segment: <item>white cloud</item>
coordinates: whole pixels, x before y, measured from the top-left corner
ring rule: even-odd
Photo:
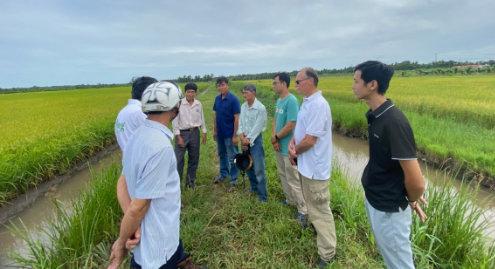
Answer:
[[[388,0],[316,1],[198,1],[167,2],[163,1],[142,2],[134,1],[33,1],[1,1],[0,8],[3,12],[0,22],[0,87],[86,83],[125,82],[134,74],[155,74],[169,78],[187,74],[227,74],[290,70],[306,66],[333,68],[353,65],[363,60],[374,58],[389,62],[408,60],[424,62],[433,60],[436,52],[440,59],[466,60],[495,58],[495,36],[493,32],[495,25],[491,12],[495,9],[495,1],[483,0],[466,2],[461,0],[399,1]]]

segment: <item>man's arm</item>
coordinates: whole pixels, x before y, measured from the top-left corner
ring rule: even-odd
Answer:
[[[252,129],[248,131],[247,138],[249,139],[251,146],[254,144],[254,140],[261,134],[266,127],[267,118],[267,114],[266,109],[262,108],[258,113],[258,115],[255,121],[255,123]]]
[[[110,258],[111,263],[108,268],[112,269],[115,268],[115,269],[119,267],[125,257],[126,251],[125,244],[139,227],[141,222],[149,208],[150,200],[144,199],[136,199],[131,201],[125,213],[121,223],[119,237],[115,242],[112,247],[112,252]]]
[[[234,131],[232,139],[232,144],[233,142],[234,146],[237,146],[239,139],[237,135],[237,133],[239,125],[239,112],[238,114],[234,114]]]
[[[280,139],[290,134],[291,131],[295,128],[296,122],[294,121],[290,121],[277,133],[275,133],[279,139]]]
[[[239,119],[240,114],[238,113],[239,114],[235,114],[234,117],[234,135],[238,133],[237,132],[239,128],[239,123],[240,117]]]
[[[404,180],[405,186],[407,193],[407,197],[409,201],[418,201],[422,196],[425,190],[425,182],[418,162],[415,158],[414,160],[398,160],[401,166],[404,173]]]
[[[304,138],[302,139],[300,143],[295,146],[295,152],[296,156],[301,154],[305,152],[315,145],[317,141],[317,137],[315,136],[310,135],[306,134]]]
[[[217,140],[217,133],[216,118],[216,112],[213,112],[213,134],[214,140]]]
[[[123,212],[125,213],[131,201],[128,191],[126,182],[125,177],[123,174],[119,177],[117,184],[117,198],[120,206]]]

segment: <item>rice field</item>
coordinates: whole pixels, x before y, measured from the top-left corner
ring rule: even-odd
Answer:
[[[0,94],[0,149],[0,206],[16,196],[57,174],[63,173],[72,167],[76,162],[81,161],[115,141],[114,134],[114,123],[117,113],[127,102],[130,97],[131,86],[123,87],[102,88],[60,91],[30,92],[24,93]],[[201,84],[203,88],[207,84]]]
[[[314,236],[311,229],[302,230],[294,218],[295,210],[282,205],[283,196],[276,170],[274,154],[269,143],[269,128],[264,132],[269,198],[268,204],[260,204],[255,197],[248,194],[248,186],[243,187],[242,180],[237,191],[228,193],[228,184],[212,185],[212,179],[218,168],[211,163],[216,161],[216,145],[209,135],[207,145],[202,146],[198,171],[197,186],[195,190],[183,189],[181,198],[184,208],[181,213],[181,237],[187,251],[191,253],[195,260],[212,268],[312,268],[318,258]],[[47,232],[50,239],[48,243],[26,238],[30,251],[16,255],[17,262],[24,266],[34,268],[100,268],[106,265],[112,241],[116,238],[121,215],[115,196],[115,184],[120,167],[114,166],[96,177],[89,191],[81,196],[73,205],[75,209],[59,212],[59,217],[53,219],[53,229]],[[415,218],[412,237],[416,268],[494,268],[495,248],[486,247],[482,231],[486,224],[477,220],[482,213],[469,202],[471,193],[465,188],[453,196],[448,195],[450,189],[448,185],[429,189],[429,206],[425,209],[430,218],[426,224],[421,224]],[[379,268],[384,266],[376,248],[365,214],[362,188],[351,184],[340,171],[338,167],[334,167],[330,186],[331,204],[335,219],[338,243],[336,259],[329,268]],[[212,117],[211,109],[215,91],[210,91],[202,97],[209,129],[211,131]],[[269,87],[259,87],[258,97],[270,108],[270,102],[274,100]],[[238,96],[243,83],[233,83],[232,88]]]

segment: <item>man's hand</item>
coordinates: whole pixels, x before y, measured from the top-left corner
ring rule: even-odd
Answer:
[[[206,133],[202,133],[202,143],[203,145],[206,144],[207,140],[207,136]]]
[[[280,144],[277,142],[272,144],[275,151],[278,152],[280,151]]]
[[[295,159],[297,158],[296,147],[294,137],[290,142],[288,146],[289,159],[292,165],[296,165]]]
[[[278,143],[278,141],[275,136],[274,134],[271,138],[271,143],[273,144]]]
[[[239,139],[237,135],[234,135],[232,138],[232,142],[235,147],[237,147],[239,142]]]
[[[110,264],[107,269],[118,269],[123,260],[127,253],[124,242],[119,238],[114,243],[112,247],[112,251],[110,257]]]
[[[248,138],[244,136],[241,137],[241,142],[243,146],[247,146],[250,145],[250,141],[249,138]]]
[[[427,217],[427,216],[422,209],[420,205],[420,203],[426,206],[427,206],[427,202],[423,195],[417,200],[419,201],[411,202],[409,203],[411,207],[418,216],[419,217],[421,222],[423,223],[426,221]]]
[[[242,134],[238,137],[240,137],[241,147],[242,150],[245,151],[247,150],[250,144],[250,140],[243,134]]]
[[[126,244],[125,245],[126,249],[130,251],[131,250],[139,244],[141,236],[141,228],[139,227],[131,238],[127,240]]]
[[[176,135],[177,142],[176,140],[176,142],[179,147],[183,147],[185,146],[184,141],[184,140],[180,134],[178,135]]]

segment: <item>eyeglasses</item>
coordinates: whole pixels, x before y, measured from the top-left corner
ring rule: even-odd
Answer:
[[[310,79],[310,77],[308,77],[300,80],[296,80],[295,83],[298,85],[303,81]]]

